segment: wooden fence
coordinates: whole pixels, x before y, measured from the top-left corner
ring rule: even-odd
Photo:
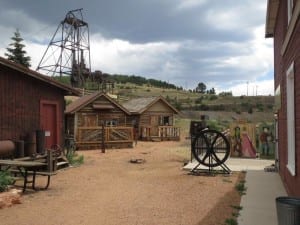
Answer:
[[[101,148],[104,142],[105,148],[113,148],[132,147],[133,141],[133,127],[119,127],[121,126],[113,127],[104,127],[98,126],[96,127],[80,127],[76,130],[78,131],[76,139],[76,147],[80,149],[85,149],[83,148],[90,149]]]
[[[162,140],[160,141],[169,140],[180,140],[180,129],[179,127],[167,126],[160,126],[156,127],[152,126],[145,126],[141,127],[141,139],[144,140]]]

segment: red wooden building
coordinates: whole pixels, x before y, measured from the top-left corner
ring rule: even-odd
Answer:
[[[299,49],[300,43],[300,22],[299,18],[300,12],[300,1],[292,0],[268,0],[265,36],[274,38],[274,70],[275,92],[276,110],[275,112],[277,124],[277,138],[278,142],[276,143],[277,149],[277,165],[284,184],[289,195],[300,196],[300,53]]]
[[[79,92],[72,88],[57,82],[49,77],[40,74],[34,71],[0,57],[0,140],[24,140],[29,134],[29,136],[38,130],[45,130],[45,147],[49,147],[54,144],[63,145],[64,139],[64,110],[65,106],[64,95],[79,95]]]

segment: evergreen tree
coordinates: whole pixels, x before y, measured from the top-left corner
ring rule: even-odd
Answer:
[[[14,36],[11,38],[13,42],[10,44],[8,45],[12,47],[6,47],[7,53],[5,53],[5,56],[7,56],[7,59],[13,61],[22,65],[28,68],[29,67],[31,66],[30,63],[31,58],[28,56],[24,56],[26,55],[26,51],[22,49],[26,46],[20,42],[24,41],[23,40],[18,29],[14,32]]]

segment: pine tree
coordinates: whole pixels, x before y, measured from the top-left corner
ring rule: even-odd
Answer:
[[[30,63],[31,58],[28,56],[24,56],[26,55],[26,51],[22,49],[26,46],[20,42],[24,41],[23,40],[18,29],[14,32],[14,36],[11,38],[13,42],[8,46],[12,46],[7,48],[6,47],[7,53],[5,53],[5,56],[7,56],[7,59],[15,62],[25,66],[27,68],[31,66]]]

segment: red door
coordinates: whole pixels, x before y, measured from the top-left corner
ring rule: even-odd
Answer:
[[[41,102],[41,108],[40,115],[41,121],[40,119],[41,124],[41,128],[45,131],[45,147],[48,148],[55,144],[59,144],[59,135],[58,112],[58,105],[56,102],[42,101]]]

